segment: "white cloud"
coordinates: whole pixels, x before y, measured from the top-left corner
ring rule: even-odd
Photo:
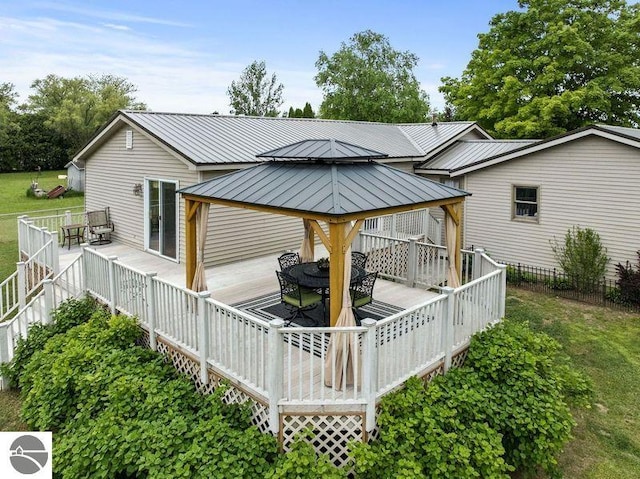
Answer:
[[[104,23],[103,26],[107,28],[110,28],[115,30],[128,31],[132,29],[128,26],[115,24],[108,23]]]

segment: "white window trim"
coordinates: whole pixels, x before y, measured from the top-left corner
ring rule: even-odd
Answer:
[[[539,223],[540,221],[541,186],[537,185],[517,184],[512,184],[511,189],[512,193],[511,198],[511,217],[512,221],[515,221],[531,223]],[[536,202],[522,201],[516,202],[516,190],[519,188],[527,188],[536,190]],[[535,217],[516,215],[516,203],[531,204],[535,204],[537,207],[537,213]]]

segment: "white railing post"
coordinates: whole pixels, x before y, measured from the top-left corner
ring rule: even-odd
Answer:
[[[51,313],[55,307],[54,286],[52,278],[43,280],[44,304],[44,308],[42,320],[42,324],[49,324],[51,320]]]
[[[23,308],[26,304],[27,279],[26,270],[26,263],[23,261],[18,261],[17,264],[17,277],[18,299],[18,304],[19,310]]]
[[[407,286],[414,287],[416,282],[417,267],[418,261],[418,255],[417,240],[420,238],[414,237],[410,237],[409,240],[407,272]]]
[[[114,261],[117,260],[117,256],[108,256],[108,270],[109,292],[109,303],[111,314],[114,315],[117,313],[116,304],[116,287],[115,270],[115,266]]]
[[[451,366],[454,337],[454,325],[455,303],[455,292],[454,288],[448,287],[441,288],[441,292],[447,296],[445,303],[445,309],[444,321],[442,331],[442,348],[445,354],[444,361],[444,370],[445,374],[449,370]]]
[[[271,432],[275,435],[279,434],[280,426],[279,408],[278,404],[282,396],[283,380],[282,382],[283,372],[283,358],[284,352],[282,339],[280,336],[279,329],[284,327],[284,321],[281,319],[274,319],[269,323],[268,344],[270,352],[267,367],[267,383],[269,403],[269,427]]]
[[[156,318],[156,304],[155,283],[153,278],[157,276],[157,273],[146,273],[146,289],[147,311],[147,323],[149,330],[149,339],[150,349],[157,352]]]
[[[85,294],[88,290],[88,284],[87,280],[88,272],[88,257],[86,251],[89,245],[87,243],[83,243],[80,245],[81,251],[81,265],[82,285],[81,283],[82,290]]]
[[[73,224],[72,219],[72,214],[70,210],[66,210],[65,213],[65,223],[63,224],[68,225]]]
[[[472,274],[473,279],[477,279],[483,276],[483,260],[482,256],[484,253],[484,249],[480,248],[474,249],[473,270],[473,276]]]
[[[398,215],[394,213],[391,217],[391,224],[390,231],[391,235],[389,235],[393,238],[396,238],[396,231],[397,227],[396,222],[396,215]]]
[[[51,233],[52,244],[51,247],[52,255],[51,253],[52,265],[52,269],[55,276],[60,272],[59,253],[58,232],[56,231]]]
[[[197,293],[197,318],[200,361],[200,376],[201,382],[206,386],[209,382],[207,366],[207,361],[209,350],[209,323],[207,315],[206,299],[210,297],[210,292],[206,291]]]
[[[25,228],[25,223],[28,216],[22,215],[17,218],[18,224],[18,250],[19,256],[26,246],[25,244],[28,238],[28,233]],[[22,260],[21,256],[19,259]]]
[[[498,301],[499,301],[499,318],[502,319],[505,317],[506,295],[507,283],[506,278],[507,280],[507,273],[506,275],[507,266],[503,264],[499,264],[498,267],[500,270],[500,289]]]
[[[362,251],[362,242],[361,231],[358,231],[355,236],[352,243],[352,251]]]
[[[365,427],[368,433],[375,428],[376,422],[376,401],[378,369],[378,358],[376,344],[376,321],[370,318],[366,318],[361,321],[362,326],[368,327],[364,336],[363,343],[363,380],[362,389],[363,395],[366,401],[366,422]]]
[[[0,364],[9,362],[10,358],[9,357],[8,333],[7,335],[9,324],[0,325]],[[0,376],[0,390],[8,389],[8,381],[4,376]]]

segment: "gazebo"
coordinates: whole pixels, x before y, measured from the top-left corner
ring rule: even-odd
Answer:
[[[256,155],[268,161],[179,190],[185,201],[186,223],[186,284],[197,291],[204,288],[199,276],[204,274],[204,252],[209,204],[216,204],[302,218],[306,226],[305,231],[312,249],[317,235],[329,253],[330,268],[329,307],[331,326],[335,325],[341,310],[344,284],[345,254],[366,218],[431,207],[442,207],[446,216],[446,232],[449,261],[449,286],[457,286],[460,275],[460,218],[461,204],[469,193],[374,161],[388,156],[383,153],[333,139],[309,139]],[[319,223],[324,222],[328,227],[328,236]]]

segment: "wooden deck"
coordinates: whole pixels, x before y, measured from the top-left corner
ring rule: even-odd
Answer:
[[[277,260],[278,254],[212,267],[206,270],[207,282],[211,297],[226,304],[234,304],[277,291],[279,286],[275,272],[279,268]],[[115,243],[89,247],[107,256],[116,256],[118,260],[142,272],[154,272],[162,279],[181,287],[185,286],[185,274],[184,265],[147,252],[141,251],[125,245]],[[424,302],[437,295],[437,293],[418,288],[410,288],[400,283],[379,279],[375,286],[374,295],[376,299],[405,309]],[[69,251],[66,247],[59,250],[60,265],[62,269],[80,254],[80,247],[73,245]],[[321,247],[317,247],[316,256],[320,257],[325,253]]]

